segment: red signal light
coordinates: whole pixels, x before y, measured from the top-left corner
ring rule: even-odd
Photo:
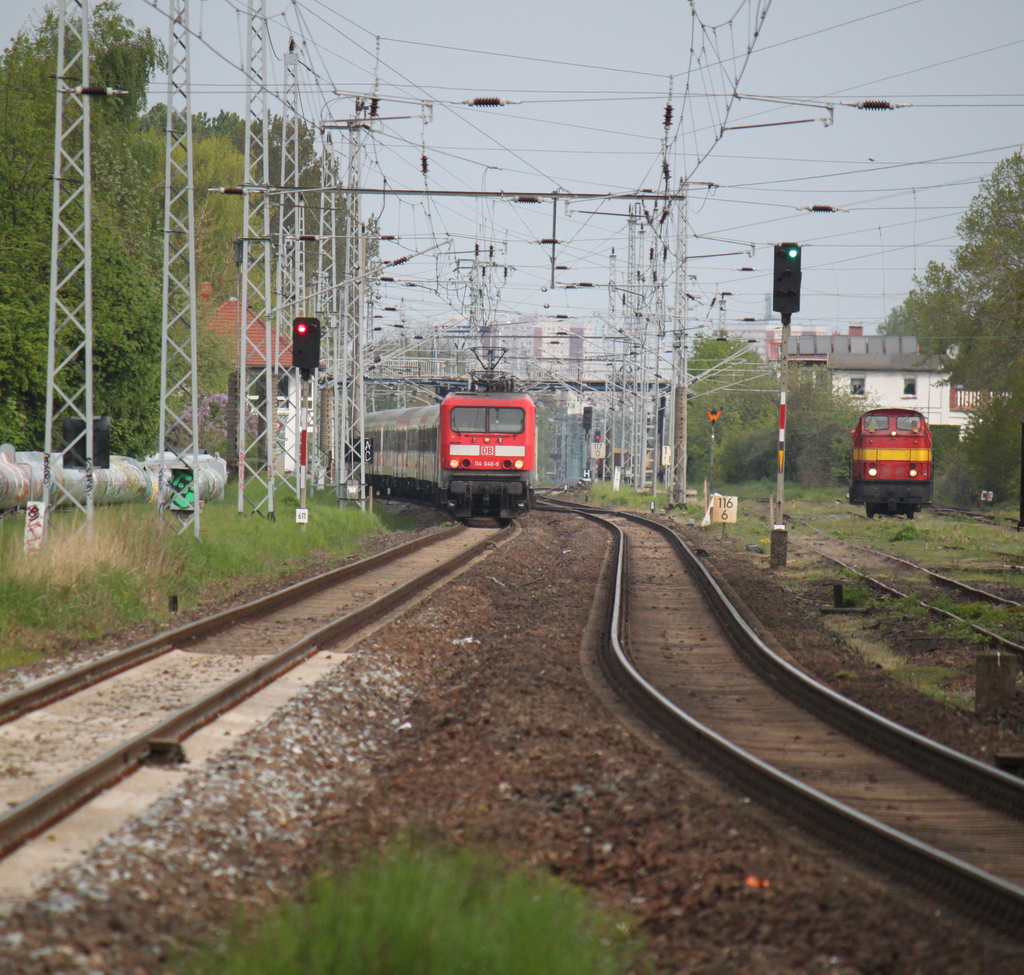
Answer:
[[[303,377],[309,379],[307,374],[319,368],[320,358],[320,345],[321,335],[319,318],[295,318],[292,324],[292,355],[293,365],[303,371]]]

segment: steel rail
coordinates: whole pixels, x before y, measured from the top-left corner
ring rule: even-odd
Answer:
[[[869,575],[833,556],[817,551],[816,556],[827,560],[858,576],[870,584],[894,596],[916,602],[930,612],[948,619],[964,624],[976,632],[998,643],[1016,655],[1019,659],[1024,660],[1024,646],[998,633],[966,619],[951,611],[924,601],[917,597],[903,592],[875,577]]]
[[[890,560],[923,573],[941,584],[946,585],[995,604],[1024,609],[1024,603],[983,590],[939,573],[911,561],[895,555],[866,547],[845,539],[839,540],[801,518],[797,520],[812,531],[834,541],[840,541],[845,545],[863,552]]]
[[[347,565],[339,567],[247,603],[198,620],[31,685],[0,698],[0,724],[7,723],[28,712],[44,706],[161,655],[241,622],[267,615],[296,600],[314,594],[341,582],[467,530],[463,525],[456,525]]]
[[[78,807],[138,769],[154,751],[162,751],[166,743],[180,743],[185,737],[246,699],[312,655],[386,615],[413,596],[485,551],[487,547],[517,530],[514,523],[495,536],[490,534],[450,559],[435,566],[359,608],[314,631],[228,683],[112,749],[79,770],[72,773],[0,815],[0,858],[6,857],[19,846],[73,812]],[[310,594],[304,582],[274,594],[278,608],[289,600]],[[422,546],[424,540],[419,541],[390,551],[408,552]],[[312,583],[342,572],[339,568],[307,582]],[[380,558],[376,556],[344,569],[354,568]],[[262,599],[239,609],[243,610],[264,604]],[[451,530],[427,538],[451,537]]]
[[[621,640],[628,614],[625,534],[608,517],[629,519],[661,533],[675,549],[744,659],[770,685],[813,714],[876,750],[977,800],[1016,817],[1024,816],[1024,782],[906,729],[842,697],[782,659],[753,631],[709,570],[675,531],[640,515],[603,511],[557,500],[549,502],[557,509],[571,510],[602,525],[612,533],[615,547],[610,626],[596,650],[602,669],[623,699],[669,741],[690,755],[698,755],[714,769],[783,815],[796,818],[803,828],[844,850],[847,854],[999,930],[1018,936],[1024,922],[1024,889],[920,841],[839,802],[762,761],[686,714],[654,687],[635,669]]]

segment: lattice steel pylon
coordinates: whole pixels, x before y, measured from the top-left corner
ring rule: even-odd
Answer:
[[[612,282],[612,298],[618,296],[622,323],[620,330],[626,345],[623,351],[621,392],[622,400],[618,423],[622,431],[615,439],[629,456],[628,465],[635,488],[648,486],[648,468],[654,488],[660,463],[658,421],[662,386],[669,382],[660,375],[660,343],[664,335],[666,312],[666,269],[668,249],[661,237],[660,224],[639,204],[632,204],[628,218],[627,265],[623,285]]]
[[[87,523],[91,526],[94,504],[94,481],[95,439],[93,404],[92,315],[92,187],[91,176],[90,97],[95,93],[90,85],[89,56],[90,13],[88,0],[60,0],[58,7],[58,37],[55,138],[44,462],[43,503],[70,502],[86,513]],[[86,484],[84,502],[69,494],[54,473],[55,435],[61,438],[70,452],[85,460]],[[69,7],[78,12],[78,17],[69,16]]]
[[[341,372],[341,345],[338,280],[337,193],[332,187],[336,182],[333,178],[333,147],[330,132],[324,134],[321,160],[321,193],[317,195],[316,210],[318,218],[316,284],[312,298],[316,316],[320,318],[323,343],[322,356],[326,366],[325,375],[321,375],[318,405],[318,447],[322,456],[331,458],[328,470],[332,484],[336,484],[338,448],[336,433],[339,425],[336,406],[339,402],[337,380]]]
[[[304,252],[304,203],[300,189],[300,125],[297,106],[298,88],[298,56],[292,39],[284,58],[286,81],[281,119],[280,188],[273,211],[276,215],[276,295],[272,305],[273,329],[277,336],[272,363],[274,374],[283,378],[285,374],[279,358],[280,350],[291,342],[291,323],[294,318],[306,315]],[[300,444],[303,430],[307,425],[306,383],[302,381],[298,369],[292,368],[287,382],[291,437],[286,434],[278,438],[277,455],[280,462],[275,483],[291,488],[297,500],[300,495]]]
[[[200,537],[200,504],[195,492],[199,459],[196,327],[196,289],[191,98],[190,89],[188,0],[170,0],[169,22],[163,268],[163,305],[160,400],[158,510],[176,519],[180,533],[192,524],[196,538]]]
[[[344,254],[345,270],[341,287],[342,300],[340,333],[341,339],[340,371],[336,378],[340,406],[335,467],[338,505],[351,501],[364,508],[366,503],[365,460],[363,448],[365,436],[365,306],[367,263],[365,228],[361,224],[360,194],[363,142],[369,125],[366,106],[357,103],[355,117],[344,124],[349,136],[347,179],[346,185],[351,191],[346,195],[343,219]]]
[[[672,404],[669,413],[671,420],[672,465],[668,488],[672,502],[681,505],[686,503],[688,450],[688,425],[689,365],[687,328],[689,321],[689,297],[687,291],[687,205],[685,197],[676,204],[676,258],[672,350]]]
[[[247,110],[245,122],[245,163],[240,275],[240,324],[238,438],[238,512],[245,513],[247,507],[274,520],[274,479],[276,460],[276,392],[272,366],[278,349],[271,315],[270,292],[273,271],[269,204],[264,190],[269,182],[269,118],[267,80],[268,53],[266,0],[250,1],[248,11],[247,59],[249,67],[246,90]]]

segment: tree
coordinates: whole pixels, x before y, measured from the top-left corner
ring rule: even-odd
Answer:
[[[688,481],[708,476],[710,464],[710,426],[706,411],[722,412],[716,424],[716,479],[743,480],[765,475],[757,473],[772,462],[777,438],[766,432],[764,440],[768,454],[761,451],[755,434],[772,426],[776,402],[765,389],[765,374],[771,375],[769,368],[749,343],[707,337],[697,341],[689,361],[689,371],[693,381],[689,391],[688,416]]]
[[[135,134],[134,118],[143,107],[150,74],[164,61],[161,47],[148,31],[137,31],[112,2],[94,7],[90,43],[92,80],[97,84],[130,90],[119,102],[107,99],[92,112],[93,157],[94,377],[96,411],[112,416],[112,447],[115,452],[142,455],[154,448],[159,390],[160,282],[162,196],[154,190],[163,180],[155,177],[163,158]],[[0,439],[23,449],[42,449],[44,429],[49,287],[57,20],[51,7],[35,31],[21,33],[0,57],[0,314],[5,326],[0,339]]]
[[[775,478],[778,466],[778,411],[777,374],[764,363],[753,348],[741,343],[709,338],[698,343],[690,360],[691,374],[707,374],[707,378],[694,384],[688,415],[689,455],[688,479],[707,477],[710,459],[710,429],[706,409],[722,412],[716,423],[715,480],[737,482]],[[828,370],[791,365],[787,406],[786,479],[807,486],[823,486],[842,483],[848,477],[852,447],[850,432],[864,403],[834,389]],[[736,370],[730,374],[728,360],[732,355]]]
[[[961,453],[950,455],[949,494],[962,502],[973,492],[973,484],[995,492],[997,497],[1008,498],[1017,488],[1019,465],[1019,418],[1024,407],[1024,384],[1019,377],[1024,356],[1024,158],[1019,151],[996,166],[957,225],[962,244],[954,252],[950,267],[932,261],[905,301],[887,318],[886,331],[917,333],[925,353],[946,353],[949,362],[951,383],[991,393],[965,427]],[[964,470],[961,457],[966,458],[971,470]]]
[[[821,487],[844,482],[849,478],[852,456],[852,430],[863,408],[863,404],[846,393],[835,391],[829,370],[815,367],[793,369],[787,401],[786,462],[787,479],[798,481],[803,487]]]
[[[925,353],[948,353],[953,383],[1004,393],[1012,390],[1024,356],[1024,162],[1020,151],[999,163],[982,186],[958,225],[958,234],[964,243],[954,251],[950,268],[932,261],[903,304],[891,313],[885,324],[886,331],[917,333]]]

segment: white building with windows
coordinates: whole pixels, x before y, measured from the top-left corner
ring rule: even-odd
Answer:
[[[864,336],[860,327],[852,326],[848,334],[790,336],[789,355],[791,361],[823,366],[830,371],[835,389],[864,400],[865,408],[906,408],[922,412],[929,425],[961,425],[982,400],[982,393],[950,385],[944,356],[921,354],[916,336]],[[769,342],[769,358],[777,358],[780,342]]]

